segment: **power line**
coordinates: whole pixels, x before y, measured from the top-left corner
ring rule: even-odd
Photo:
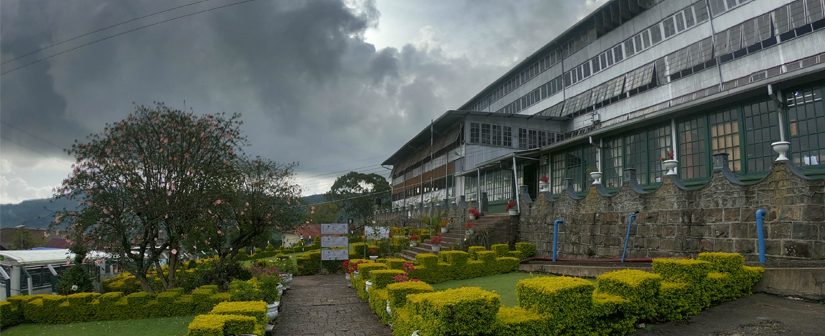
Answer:
[[[162,10],[151,13],[107,26],[63,40],[32,50],[24,54],[2,62],[3,65],[34,54],[84,37],[113,28],[160,14],[166,13],[178,9],[201,3],[207,2],[212,0],[201,0]]]
[[[118,33],[110,35],[84,43],[69,49],[41,58],[36,59],[30,62],[3,72],[0,75],[6,75],[10,73],[58,56],[95,44],[107,40],[123,35],[136,31],[173,21],[183,18],[217,10],[242,4],[254,1],[256,0],[244,0],[235,2],[198,11],[181,15],[164,20],[141,26]]]

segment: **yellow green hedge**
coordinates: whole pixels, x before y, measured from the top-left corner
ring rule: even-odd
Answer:
[[[657,312],[656,307],[660,289],[661,276],[656,274],[639,270],[633,270],[628,269],[605,273],[597,277],[597,288],[601,292],[620,296],[630,301],[629,307],[636,316],[641,319],[649,319],[655,317]]]
[[[220,336],[229,335],[252,334],[258,331],[256,324],[256,318],[242,315],[214,314],[208,314],[206,315],[198,315],[188,326],[188,331],[187,336]]]
[[[500,295],[475,287],[464,287],[429,293],[412,294],[407,297],[409,309],[417,313],[426,323],[418,326],[421,335],[474,335],[482,331],[493,329],[500,304]]]
[[[534,311],[518,307],[501,307],[496,316],[496,322],[494,330],[495,335],[539,336],[552,335],[553,331],[550,329],[547,321],[548,317],[540,314]]]
[[[242,315],[254,317],[262,327],[267,321],[267,307],[265,301],[237,301],[235,302],[221,302],[214,306],[210,312],[210,314]]]
[[[395,283],[395,277],[399,275],[403,275],[407,273],[402,270],[392,269],[377,269],[370,271],[370,277],[373,284],[373,288],[382,289],[391,283]]]
[[[388,298],[393,309],[405,307],[407,295],[412,294],[433,292],[434,290],[431,285],[420,281],[409,281],[407,282],[393,283],[386,286],[388,293]]]

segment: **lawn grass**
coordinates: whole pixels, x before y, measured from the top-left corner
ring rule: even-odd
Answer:
[[[178,317],[126,320],[98,321],[67,324],[24,324],[2,330],[2,336],[52,336],[56,335],[67,336],[105,336],[109,335],[128,336],[159,336],[186,335],[188,324],[193,320],[194,316],[182,316]]]
[[[463,280],[454,280],[432,285],[437,290],[442,290],[451,288],[466,287],[480,287],[486,290],[496,291],[501,297],[501,302],[502,306],[517,306],[516,284],[519,280],[531,277],[536,275],[530,273],[520,272],[510,272],[512,273],[500,274]]]

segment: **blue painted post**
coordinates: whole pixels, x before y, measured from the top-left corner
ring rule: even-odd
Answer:
[[[564,222],[563,219],[559,218],[554,221],[553,226],[553,235],[552,256],[552,262],[555,263],[557,259],[558,237],[558,226]]]
[[[760,208],[757,209],[755,214],[756,220],[757,229],[759,262],[762,264],[766,264],[765,247],[765,242],[763,229],[764,219],[767,213],[766,209]]]
[[[628,214],[627,223],[626,235],[624,243],[623,250],[621,257],[621,262],[623,263],[625,258],[629,239],[633,222],[635,222],[638,211]]]

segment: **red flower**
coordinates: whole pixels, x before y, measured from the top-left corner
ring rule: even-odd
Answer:
[[[545,183],[549,183],[549,177],[547,176],[542,176],[540,180],[541,182],[547,184]]]
[[[473,216],[478,217],[480,216],[480,211],[478,209],[474,208],[469,208],[468,213]]]
[[[469,229],[473,229],[476,225],[475,223],[469,221],[465,224],[465,228]]]
[[[403,270],[408,273],[409,273],[415,270],[415,267],[413,263],[409,262],[405,262],[403,265]]]
[[[439,235],[435,236],[433,236],[430,241],[430,244],[437,245],[442,243],[443,238]]]
[[[512,200],[509,200],[507,204],[506,209],[508,211],[516,207],[517,205],[516,201],[511,199]]]

